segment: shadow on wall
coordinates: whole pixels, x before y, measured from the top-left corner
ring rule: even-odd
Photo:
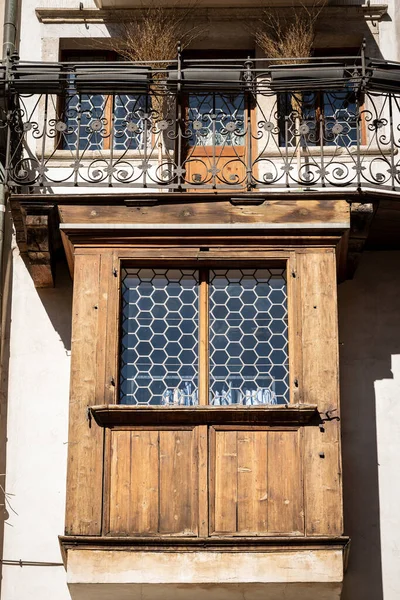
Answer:
[[[8,386],[9,365],[10,353],[10,337],[13,271],[12,250],[12,221],[10,211],[7,210],[5,216],[4,249],[2,270],[3,280],[3,304],[0,316],[1,320],[1,329],[2,333],[0,341],[1,347],[0,354],[1,360],[0,399],[0,509],[0,559],[3,559],[4,535],[5,524],[8,518],[9,505],[6,495],[7,485],[6,478],[7,440]],[[0,598],[1,596],[2,567],[0,563]]]
[[[399,308],[400,286],[400,252],[366,252],[352,281],[348,281],[339,286],[339,326],[340,356],[344,503],[345,532],[352,540],[348,570],[346,574],[342,600],[383,600],[377,442],[375,381],[385,379],[392,379],[391,356],[400,353],[400,312]]]
[[[64,345],[66,351],[71,351],[71,336],[72,314],[72,296],[73,286],[66,261],[63,257],[57,263],[55,267],[56,279],[54,288],[45,288],[36,290],[41,301],[55,330],[57,331]]]

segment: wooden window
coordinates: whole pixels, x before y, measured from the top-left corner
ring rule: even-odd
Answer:
[[[246,266],[237,268],[216,267],[204,269],[163,267],[146,267],[124,268],[122,275],[122,337],[120,383],[120,403],[146,406],[159,405],[186,406],[209,405],[218,406],[243,405],[247,406],[285,404],[289,402],[288,345],[286,272],[284,266]]]
[[[300,93],[280,93],[278,100],[278,118],[280,134],[280,146],[293,146],[300,142],[300,146],[313,146],[322,144],[328,146],[349,147],[357,144],[358,110],[355,93],[351,90],[342,89],[324,92],[308,91]]]
[[[332,89],[321,91],[308,91],[289,93],[282,93],[278,95],[278,122],[280,131],[279,138],[280,147],[298,145],[302,147],[319,145],[341,147],[350,147],[357,144],[357,129],[360,133],[360,144],[366,144],[365,122],[359,123],[359,113],[362,112],[363,101],[362,97],[357,98],[354,90],[343,87],[336,90]],[[359,48],[313,48],[313,56],[321,58],[328,57],[329,61],[334,61],[341,57],[354,57],[359,55]],[[285,135],[285,120],[288,124]]]
[[[144,149],[145,139],[143,121],[149,110],[149,97],[145,94],[117,94],[113,95],[76,93],[73,75],[71,74],[66,95],[61,100],[59,108],[60,117],[67,127],[59,132],[58,147],[63,150],[80,151],[80,157],[86,151],[112,150],[123,152],[133,150]],[[63,61],[79,64],[83,63],[118,61],[119,57],[115,52],[107,51],[69,51],[63,53],[61,57]],[[127,120],[131,124],[130,128],[126,128]]]

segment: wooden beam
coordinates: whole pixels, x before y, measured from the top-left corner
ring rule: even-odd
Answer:
[[[54,287],[55,279],[55,260],[56,254],[61,245],[59,229],[59,221],[55,205],[51,203],[20,202],[12,197],[11,204],[12,215],[16,233],[17,243],[22,257],[26,264],[33,280],[36,288],[43,288]]]
[[[251,407],[235,406],[218,407],[208,406],[182,407],[121,405],[95,405],[90,407],[91,414],[98,425],[105,427],[153,426],[190,425],[204,425],[217,424],[226,425],[279,424],[296,425],[308,423],[313,419],[318,423],[319,419],[317,411],[317,405],[295,404]]]
[[[74,248],[72,244],[66,234],[62,231],[60,231],[61,235],[61,238],[64,249],[67,262],[71,278],[72,278],[73,281],[74,273]]]
[[[346,275],[346,279],[352,279],[355,273],[365,246],[374,217],[375,216],[378,204],[370,202],[366,203],[355,202],[351,204],[350,215],[350,229],[348,243]]]

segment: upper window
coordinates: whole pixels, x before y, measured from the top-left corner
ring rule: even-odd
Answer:
[[[142,94],[116,94],[110,95],[77,93],[74,84],[73,74],[71,74],[66,94],[62,100],[60,108],[66,127],[60,134],[59,145],[60,149],[83,152],[87,151],[112,150],[121,151],[143,149],[146,135],[145,118],[150,109],[148,105],[148,98]],[[75,63],[118,60],[118,55],[112,52],[90,51],[70,51],[63,54],[63,60]]]
[[[122,304],[122,330],[120,400],[122,404],[188,406],[207,404],[215,406],[285,404],[289,402],[288,364],[287,299],[286,273],[283,268],[221,268],[210,269],[140,268],[127,268],[123,270]],[[199,380],[200,364],[205,365],[205,377],[203,397],[199,394]]]
[[[348,147],[357,144],[358,116],[355,95],[352,90],[343,89],[338,91],[320,92],[284,93],[279,94],[278,103],[278,113],[280,137],[280,146],[296,146],[299,142],[301,146],[313,146],[322,144],[326,146]]]

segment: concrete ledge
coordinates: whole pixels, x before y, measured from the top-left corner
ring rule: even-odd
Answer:
[[[343,551],[339,549],[310,550],[306,549],[275,552],[235,552],[189,551],[184,552],[103,550],[68,549],[67,581],[73,600],[100,600],[107,598],[115,600],[184,600],[237,600],[276,600],[280,597],[290,600],[335,600],[340,598],[343,576]]]
[[[178,586],[173,585],[159,586],[155,585],[97,584],[69,585],[72,600],[282,600],[340,600],[342,584],[293,584],[250,584],[244,585],[228,584],[224,585],[216,584],[211,584],[199,586],[182,585]]]

